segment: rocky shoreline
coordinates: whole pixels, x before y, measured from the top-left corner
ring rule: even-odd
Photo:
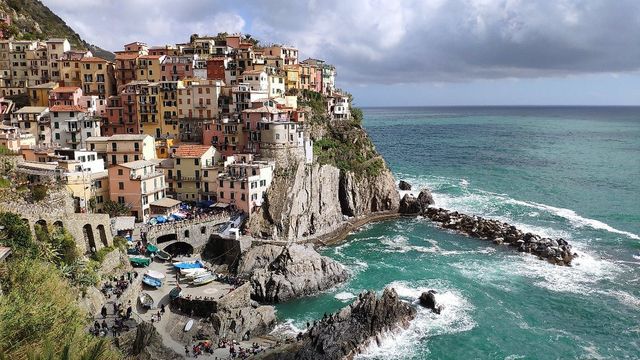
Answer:
[[[273,349],[258,357],[262,359],[295,359],[304,360],[327,359],[351,359],[365,349],[369,344],[374,342],[379,344],[383,333],[398,331],[409,326],[409,322],[415,318],[417,310],[407,303],[401,300],[394,289],[388,287],[379,298],[371,291],[360,294],[357,300],[348,306],[333,314],[326,316],[313,324],[305,334],[300,334],[295,343]]]
[[[455,231],[479,239],[492,241],[496,245],[507,245],[515,248],[520,252],[529,253],[547,261],[552,264],[564,266],[570,266],[573,259],[578,256],[567,241],[561,238],[555,239],[549,238],[523,231],[510,224],[477,216],[468,215],[440,208],[430,207],[435,203],[428,189],[423,189],[417,198],[410,194],[405,194],[400,203],[400,212],[406,215],[421,215],[438,224],[443,228]]]

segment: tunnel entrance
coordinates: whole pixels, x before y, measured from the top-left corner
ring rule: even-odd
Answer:
[[[184,242],[175,242],[165,247],[164,250],[165,251],[169,253],[173,256],[179,256],[181,255],[190,256],[193,254],[194,250],[193,246],[191,244]]]

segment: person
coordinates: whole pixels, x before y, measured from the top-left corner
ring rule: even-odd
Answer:
[[[159,310],[157,313],[157,320],[160,321],[161,319],[161,313]]]
[[[160,310],[163,315],[165,312],[165,304],[161,304],[161,310]]]
[[[115,302],[113,304],[113,311],[114,315],[116,315],[118,311],[118,304],[119,303]]]
[[[132,309],[131,305],[129,305],[126,312],[126,318],[129,319],[131,317]]]
[[[107,326],[106,320],[103,320],[102,325],[102,329],[108,329],[108,324]]]
[[[185,356],[188,357],[189,357],[189,350],[187,345],[185,345]]]
[[[106,318],[107,314],[107,309],[105,305],[104,304],[101,310],[101,314],[103,318]]]
[[[100,325],[98,321],[96,320],[94,323],[94,327],[97,331],[98,330],[100,329]]]

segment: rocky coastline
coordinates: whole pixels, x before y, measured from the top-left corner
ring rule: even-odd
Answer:
[[[312,325],[306,333],[299,335],[295,343],[276,348],[258,357],[262,359],[295,359],[304,360],[327,359],[351,359],[362,351],[371,343],[380,343],[382,334],[398,331],[409,326],[409,322],[415,318],[417,310],[407,303],[401,300],[394,289],[388,287],[379,298],[371,291],[363,293],[353,303],[337,312],[326,316]]]
[[[410,194],[405,194],[400,202],[400,212],[405,215],[421,215],[440,225],[440,227],[458,232],[474,238],[491,241],[497,245],[507,245],[517,249],[517,251],[531,254],[552,264],[563,266],[570,266],[573,259],[578,256],[572,249],[571,245],[563,238],[553,239],[540,236],[529,232],[525,232],[510,224],[491,219],[486,219],[480,216],[468,215],[440,208],[432,207],[434,201],[428,189],[423,189],[417,198]]]

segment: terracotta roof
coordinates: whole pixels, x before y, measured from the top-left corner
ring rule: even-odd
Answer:
[[[108,61],[99,57],[83,57],[81,60],[81,62],[108,62]]]
[[[178,205],[182,202],[171,198],[166,197],[161,199],[160,199],[150,204],[152,206],[167,208],[170,208]]]
[[[58,87],[50,91],[57,93],[61,93],[74,92],[81,88],[77,87],[71,87],[66,86],[62,87]]]
[[[264,106],[257,108],[248,109],[241,111],[244,113],[268,113],[273,114],[286,113],[286,111],[282,111],[274,107]]]
[[[175,157],[186,158],[199,158],[203,156],[208,150],[212,148],[212,146],[203,145],[189,144],[183,144],[178,147],[175,152]]]
[[[116,165],[131,169],[141,169],[145,167],[154,165],[156,164],[152,162],[147,160],[136,160],[138,161],[134,161],[125,163],[118,164]]]
[[[74,105],[55,105],[50,108],[50,111],[55,112],[82,112],[86,111],[86,108],[80,106]]]

